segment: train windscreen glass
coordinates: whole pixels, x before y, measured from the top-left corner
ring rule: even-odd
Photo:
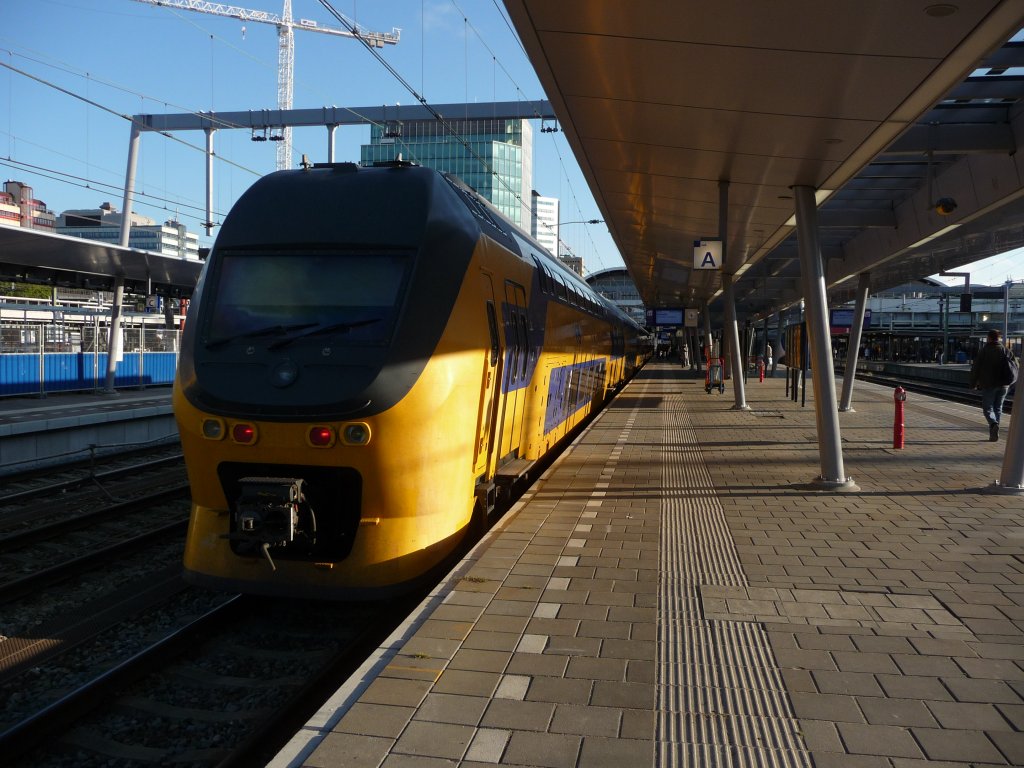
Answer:
[[[382,343],[389,340],[401,301],[409,260],[404,254],[240,254],[221,254],[217,271],[215,293],[206,328],[206,344],[212,346],[244,337],[266,337],[269,344],[280,344],[319,334],[331,334],[333,343]]]

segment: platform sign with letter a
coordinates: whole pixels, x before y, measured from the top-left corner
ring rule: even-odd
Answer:
[[[722,244],[721,240],[699,240],[694,242],[694,255],[693,268],[696,270],[717,270],[721,268],[722,258]]]

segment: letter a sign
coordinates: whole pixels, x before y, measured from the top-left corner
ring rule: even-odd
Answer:
[[[694,242],[694,253],[693,268],[696,270],[717,270],[721,268],[722,256],[722,244],[721,240],[699,240]]]

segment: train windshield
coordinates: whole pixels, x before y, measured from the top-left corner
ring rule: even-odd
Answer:
[[[376,344],[387,342],[390,338],[401,301],[409,260],[404,254],[347,254],[329,253],[269,254],[229,253],[220,255],[212,311],[208,316],[206,338],[208,347],[247,337],[265,336],[270,345],[280,345],[318,334],[330,334],[333,343]]]

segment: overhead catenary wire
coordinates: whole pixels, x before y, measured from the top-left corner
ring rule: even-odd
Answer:
[[[95,108],[144,128],[133,116],[118,112],[82,95],[7,63],[0,61],[0,67],[3,67],[77,100],[84,102]],[[157,133],[188,148],[205,154],[206,150],[174,136],[170,132],[158,131],[149,131],[153,133]],[[257,176],[263,175],[257,171],[223,157],[215,156],[222,162]]]
[[[449,0],[451,4],[463,17],[464,23],[476,36],[485,49],[492,57],[494,64],[502,70],[513,86],[515,91],[522,99],[527,100],[525,93],[477,29],[471,22],[455,0]],[[565,164],[557,145],[552,136],[552,144],[558,155],[562,172],[568,186],[580,218],[585,218],[580,208],[576,193],[565,169]],[[529,57],[518,36],[496,0],[492,0],[503,22],[509,30],[525,58],[529,61]],[[589,231],[587,231],[587,237],[597,254],[597,248]],[[559,241],[569,252],[573,251],[559,236]],[[550,229],[550,225],[545,222],[541,222]],[[494,89],[496,94],[496,83]],[[519,203],[523,204],[521,198]]]
[[[413,86],[376,50],[374,46],[360,35],[357,29],[326,0],[319,0],[320,4],[353,34],[366,49],[392,76],[404,88],[433,116],[436,121],[480,163],[483,168],[507,190],[521,207],[526,205],[520,193],[515,190],[496,172],[491,164],[475,150],[470,142],[457,131],[455,127],[438,112],[418,90]],[[463,14],[464,23],[469,25],[468,18]],[[534,112],[534,119],[541,118]]]
[[[95,74],[76,71],[74,66],[58,60],[50,58],[49,54],[20,50],[16,53],[9,51],[9,56],[21,57],[29,61],[36,61],[46,66],[68,72],[77,77],[86,77],[91,85],[99,84],[147,99],[162,103],[188,114],[202,115],[205,120],[209,120],[213,128],[243,128],[213,114],[175,105],[167,100],[141,93],[136,89],[122,86]],[[13,64],[7,68],[12,72],[35,80],[69,97],[79,99],[91,109],[100,109],[110,114],[125,120],[131,120],[130,116],[117,109],[111,109],[105,106],[102,98],[92,97],[95,89],[90,87],[89,92],[83,97],[81,88],[64,88],[51,82],[46,76],[36,76],[29,70]],[[500,69],[520,98],[526,98],[523,90],[512,75],[505,58],[499,56],[455,0],[450,0],[453,6],[462,16],[467,35],[471,31],[486,51],[491,55],[494,74],[492,78],[492,87],[496,94],[496,72]],[[524,201],[526,194],[511,188],[509,184],[497,174],[489,161],[473,151],[474,147],[463,137],[457,135],[452,124],[443,119],[434,110],[433,114],[451,135],[456,137],[470,156],[474,157],[496,182],[502,186],[519,206],[521,210],[527,210],[528,206]],[[213,33],[181,14],[175,13],[175,17],[200,30],[206,35],[248,58],[259,62],[263,66],[271,66],[263,60],[253,56],[242,47],[218,34]],[[417,101],[426,108],[431,106],[423,94],[410,87],[409,83],[394,68],[387,66],[381,55],[374,55],[378,60]],[[156,133],[196,152],[205,154],[206,148],[177,138],[169,132],[147,130],[143,133]],[[216,159],[225,165],[238,168],[249,175],[263,175],[259,171],[240,163],[232,161],[228,156],[215,155]],[[513,35],[516,45],[526,54],[507,17],[502,13],[499,5],[495,4],[503,23]],[[395,137],[396,148],[403,147],[407,157],[415,157],[409,146],[409,138]],[[89,188],[90,183],[94,185],[90,154],[90,170],[81,176],[85,181],[75,181],[74,185]],[[367,46],[368,40],[343,19],[338,20],[348,28],[355,38]],[[72,174],[64,174],[55,168],[51,168],[50,172],[56,174],[58,180],[66,178],[70,184],[76,177]],[[150,203],[157,200],[168,200],[173,196],[139,195],[144,201],[147,197]],[[421,79],[425,80],[425,44],[421,48]],[[322,3],[328,11],[337,18],[336,12],[326,3]],[[118,189],[118,186],[109,182],[104,182],[107,189]],[[425,15],[425,0],[421,0],[421,18]],[[172,208],[176,205],[184,206],[180,203],[169,203],[164,209]],[[538,119],[539,115],[527,115],[526,119]],[[367,124],[376,125],[378,121],[366,119]],[[358,113],[357,109],[343,108],[352,113]],[[10,139],[12,143],[16,140],[11,131]],[[587,236],[592,244],[593,239],[588,231]],[[90,131],[96,126],[90,125]],[[187,205],[193,209],[197,206]],[[308,88],[309,84],[302,85]],[[108,170],[107,173],[116,173]]]
[[[24,170],[68,185],[97,191],[123,197],[124,187],[120,180],[123,176],[123,170],[115,170],[90,164],[86,177],[54,168],[22,161],[9,155],[0,157],[0,163],[9,167]],[[136,191],[136,196],[146,201],[159,201],[166,204],[160,205],[150,202],[154,207],[170,210],[169,205],[204,210],[202,204],[198,202],[189,203],[181,198],[166,197],[143,191]],[[70,160],[78,160],[78,158],[18,136],[8,134],[10,139],[16,139],[21,144],[37,147]],[[118,174],[118,181],[106,181],[92,177],[93,170],[111,174]]]
[[[133,96],[170,106],[182,112],[210,120],[212,126],[216,128],[242,128],[243,126],[231,123],[212,115],[170,102],[161,98],[152,96],[124,86],[110,80],[97,77],[94,73],[77,71],[64,62],[53,63],[18,52],[7,49],[2,49],[10,55],[77,77],[85,78],[109,88],[119,91],[127,95]],[[3,65],[17,73],[24,75],[63,92],[76,98],[80,98],[78,94],[56,85],[50,81],[12,66]],[[91,104],[118,117],[126,118],[127,116],[114,110],[105,107],[92,101]]]
[[[202,117],[215,129],[240,129],[246,127],[226,120],[213,113],[205,113],[130,89],[107,79],[99,78],[92,74],[77,71],[70,65],[59,60],[56,64],[37,58],[38,54],[29,55],[3,48],[10,58],[15,56],[70,75],[83,78],[130,95],[156,102],[172,107],[184,113]],[[12,64],[0,61],[0,65],[12,72],[39,83],[56,91],[116,117],[138,125],[134,117],[106,106],[97,101]],[[206,146],[199,146],[174,136],[171,132],[146,130],[145,133],[159,135],[201,154],[206,155]],[[264,174],[259,171],[236,162],[220,154],[214,154],[215,159],[224,164],[258,177]],[[369,119],[349,107],[344,110],[365,120],[369,124],[376,125],[375,121]],[[106,182],[106,186],[117,189],[116,185]],[[119,194],[123,194],[125,188],[121,184]],[[200,223],[205,223],[205,219],[199,218]],[[74,186],[88,186],[74,183]],[[50,177],[58,181],[62,179]],[[18,162],[11,157],[12,162]]]
[[[15,169],[31,171],[39,176],[82,188],[122,195],[124,191],[123,187],[103,181],[81,177],[61,171],[7,158],[0,158],[0,165]],[[161,205],[150,203],[153,207],[157,207],[170,211],[169,205],[173,205],[175,210],[186,209],[192,209],[202,212],[204,216],[182,214],[182,217],[192,219],[201,222],[205,219],[205,209],[199,205],[191,205],[180,201],[151,194],[137,191],[136,196],[141,197],[149,201],[158,201]],[[224,216],[223,212],[217,211],[217,215]]]

